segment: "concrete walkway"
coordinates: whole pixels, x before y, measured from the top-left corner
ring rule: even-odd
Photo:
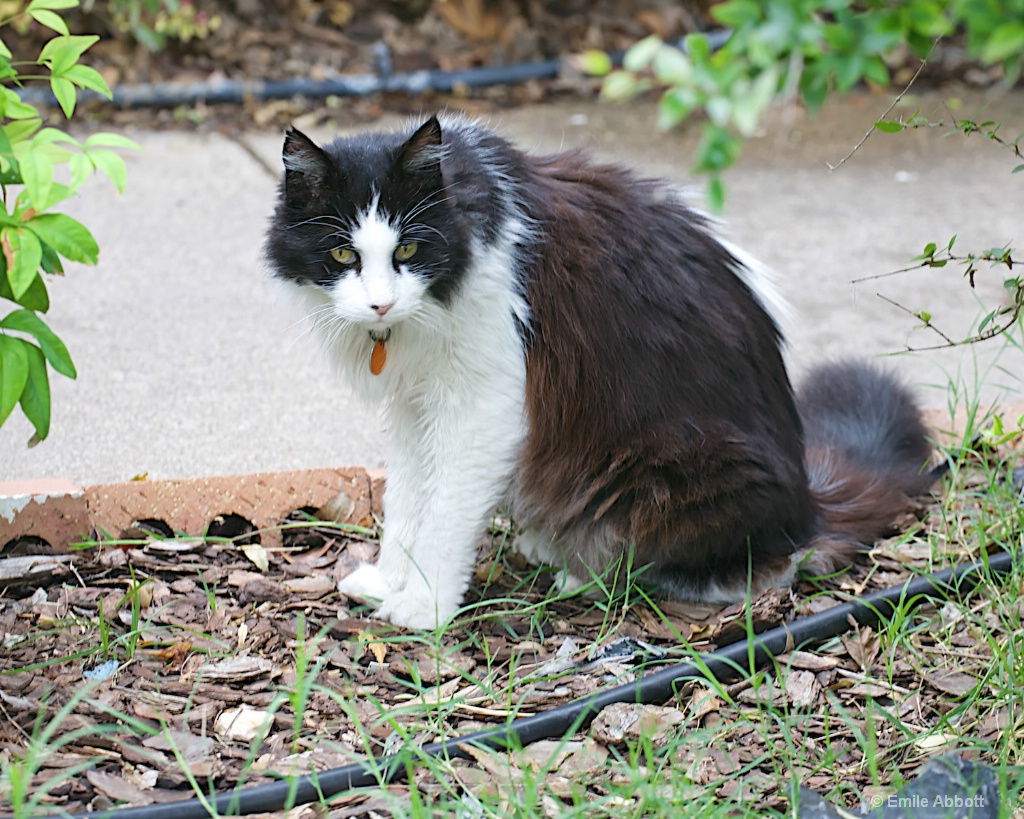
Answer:
[[[82,484],[124,480],[141,473],[163,478],[330,466],[383,464],[383,436],[377,411],[357,405],[271,290],[260,259],[264,228],[273,206],[281,138],[279,134],[248,134],[244,145],[222,136],[178,133],[131,133],[145,151],[129,158],[129,188],[122,197],[103,181],[93,181],[67,209],[93,231],[102,250],[99,268],[72,268],[65,279],[52,282],[50,324],[68,345],[80,372],[77,382],[54,376],[52,435],[29,451],[30,426],[16,413],[0,431],[0,480],[61,476]],[[728,178],[727,237],[775,267],[795,313],[789,329],[791,365],[797,372],[814,360],[842,354],[873,356],[940,341],[936,335],[914,330],[915,320],[875,295],[879,292],[909,309],[929,311],[949,334],[963,333],[981,313],[977,299],[997,304],[1006,270],[979,274],[977,291],[972,294],[955,266],[851,284],[852,279],[899,269],[930,240],[943,244],[955,233],[964,252],[1008,244],[1024,249],[1024,177],[1010,173],[1019,160],[982,137],[947,136],[945,128],[871,137],[841,169],[828,173],[890,103],[885,96],[861,96],[834,106],[811,122],[797,111],[777,111]],[[651,107],[572,103],[505,111],[490,118],[492,125],[534,151],[580,146],[652,173],[683,180],[697,133],[656,134]],[[975,372],[984,372],[983,398],[1023,397],[1024,353],[992,341],[982,347],[898,357],[891,362],[918,386],[925,405],[946,406],[949,380],[966,382],[968,395],[976,395]],[[1024,127],[1024,93],[998,98],[969,97],[957,114],[1004,121],[1011,142]],[[909,115],[918,105],[934,119],[949,117],[938,96],[902,107]]]

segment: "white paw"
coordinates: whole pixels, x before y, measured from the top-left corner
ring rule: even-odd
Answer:
[[[375,614],[378,618],[396,625],[412,629],[432,630],[445,623],[456,610],[458,606],[439,603],[431,594],[423,594],[406,591],[398,591],[386,598]]]
[[[377,602],[385,600],[395,592],[376,565],[364,563],[339,582],[338,591],[350,598],[362,602]]]
[[[552,590],[559,595],[570,595],[580,590],[586,584],[577,577],[564,570],[557,573],[552,585]]]
[[[536,528],[528,527],[517,534],[513,542],[513,548],[534,565],[559,565],[562,560],[553,544],[553,538],[549,531]]]

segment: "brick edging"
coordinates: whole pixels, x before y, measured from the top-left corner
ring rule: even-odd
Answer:
[[[245,475],[115,483],[81,487],[64,480],[0,483],[0,548],[17,539],[29,537],[44,540],[57,552],[66,552],[70,544],[101,535],[119,538],[139,520],[159,520],[175,531],[202,537],[212,521],[220,515],[239,514],[261,531],[261,542],[268,546],[280,545],[282,535],[277,527],[291,512],[306,507],[320,508],[343,492],[352,502],[346,521],[371,526],[375,515],[379,517],[384,473],[352,467],[256,473]]]

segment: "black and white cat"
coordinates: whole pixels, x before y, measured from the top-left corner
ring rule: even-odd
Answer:
[[[826,365],[813,373],[796,400],[782,360],[780,331],[771,311],[778,301],[767,279],[719,239],[668,185],[571,153],[531,157],[480,125],[446,114],[405,133],[370,134],[338,140],[322,148],[294,129],[284,139],[284,177],[265,249],[273,274],[290,283],[332,358],[360,394],[386,403],[391,438],[379,563],[361,566],[340,585],[351,597],[379,601],[378,616],[407,627],[435,627],[454,614],[467,590],[480,538],[496,508],[507,502],[524,530],[517,544],[530,558],[565,569],[565,584],[599,573],[633,548],[633,563],[667,595],[724,603],[790,579],[800,558],[815,572],[831,571],[878,535],[932,479],[923,469],[931,451],[916,407],[902,388],[877,368],[859,364]]]

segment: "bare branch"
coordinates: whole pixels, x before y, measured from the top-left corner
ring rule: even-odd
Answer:
[[[927,64],[935,47],[941,38],[936,38],[931,47],[928,54],[923,59],[912,77],[905,87],[897,96],[877,121],[882,120],[896,107],[913,85]],[[872,124],[871,128],[867,131],[858,143],[835,165],[825,162],[831,174],[849,160],[861,147],[876,129],[876,125]]]
[[[932,330],[943,339],[944,343],[918,347],[906,345],[904,352],[916,353],[946,349],[977,343],[995,338],[1007,332],[1018,322],[1024,305],[1022,298],[1022,290],[1018,292],[1012,308],[1007,308],[1010,317],[1005,321],[959,341],[954,341],[931,322],[920,314],[880,294],[875,295],[900,310],[922,321],[924,328]]]
[[[944,339],[946,345],[939,345],[940,347],[949,346],[954,346],[958,343],[951,339],[937,327],[932,324],[930,318],[925,317],[922,313],[912,310],[889,298],[880,293],[876,293],[876,296],[889,304],[921,321],[925,329],[930,329]],[[908,346],[907,351],[915,351]]]

